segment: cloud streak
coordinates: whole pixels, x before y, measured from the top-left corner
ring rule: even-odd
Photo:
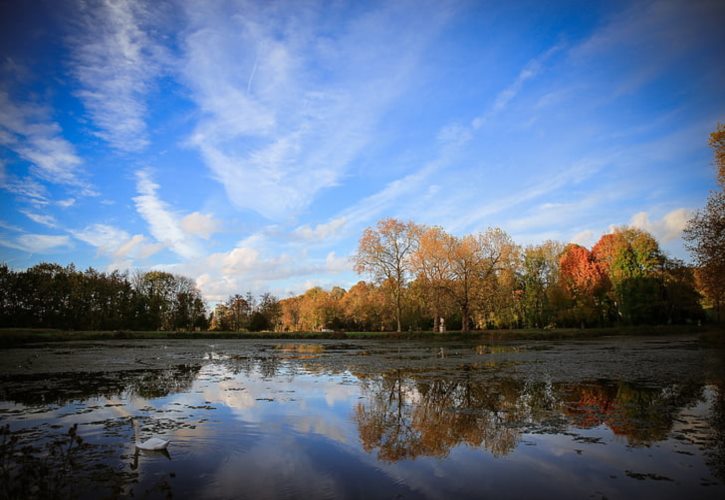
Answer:
[[[160,199],[157,194],[159,187],[152,179],[149,173],[145,170],[141,170],[136,173],[138,196],[133,198],[138,212],[148,224],[151,235],[157,240],[165,244],[178,255],[184,258],[191,258],[200,256],[200,250],[183,231],[177,216],[168,208],[167,204]]]
[[[0,246],[4,246],[10,248],[30,253],[39,253],[41,254],[50,253],[59,248],[69,247],[71,244],[70,238],[65,235],[26,234],[22,234],[11,240],[0,238]]]
[[[160,69],[159,61],[163,59],[164,49],[147,34],[145,27],[150,17],[149,4],[133,0],[123,1],[103,0],[99,2],[80,3],[74,11],[73,23],[77,30],[68,38],[72,51],[72,72],[81,87],[77,94],[83,102],[97,128],[97,135],[116,149],[122,151],[140,151],[149,144],[146,122],[147,109],[145,97]]]
[[[272,220],[288,220],[308,206],[320,191],[338,185],[350,163],[370,141],[376,124],[393,99],[402,93],[417,62],[446,19],[446,8],[438,6],[438,16],[416,16],[403,29],[398,22],[408,4],[396,2],[377,9],[371,9],[323,37],[315,34],[336,11],[325,4],[291,4],[282,9],[273,4],[261,3],[247,6],[244,16],[229,15],[216,4],[188,4],[186,11],[190,26],[185,41],[185,79],[202,116],[188,143],[197,149],[216,179],[223,184],[229,199],[237,208],[253,210]]]
[[[96,194],[90,184],[81,178],[81,169],[82,161],[72,144],[63,138],[60,126],[49,118],[47,109],[31,104],[23,104],[11,99],[7,92],[0,90],[0,144],[14,151],[24,160],[30,163],[32,174],[47,182],[75,187],[83,195],[87,196]],[[38,187],[37,183],[27,189],[22,183],[4,173],[6,189],[38,201],[45,199],[43,188]]]

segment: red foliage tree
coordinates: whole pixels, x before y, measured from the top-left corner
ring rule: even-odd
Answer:
[[[565,248],[560,257],[560,281],[563,288],[567,293],[571,301],[571,305],[565,319],[571,321],[573,320],[581,324],[598,321],[601,315],[603,298],[609,287],[609,281],[606,273],[602,267],[594,258],[591,252],[579,245],[569,244]]]

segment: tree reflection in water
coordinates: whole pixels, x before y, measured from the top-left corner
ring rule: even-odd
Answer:
[[[377,450],[378,459],[390,462],[422,456],[445,457],[458,445],[483,448],[498,457],[511,453],[519,443],[523,433],[563,433],[570,427],[584,429],[605,425],[616,435],[625,437],[630,445],[647,445],[666,438],[679,411],[694,404],[702,398],[704,385],[695,384],[675,385],[659,388],[641,387],[625,382],[599,381],[580,383],[562,383],[532,382],[509,378],[474,379],[468,371],[464,378],[416,378],[414,374],[398,370],[382,375],[361,378],[364,401],[357,404],[354,414],[363,448],[369,453]]]
[[[188,391],[195,379],[201,367],[200,365],[186,365],[182,364],[171,368],[134,370],[120,372],[84,373],[65,373],[49,375],[45,374],[4,377],[0,386],[0,400],[23,404],[29,406],[53,404],[63,405],[73,401],[79,401],[97,397],[113,398],[125,392],[148,399],[162,397],[170,394]]]

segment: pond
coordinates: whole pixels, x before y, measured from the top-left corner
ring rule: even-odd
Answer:
[[[580,341],[454,341],[354,340],[326,341],[235,340],[64,342],[3,350],[0,365],[0,497],[53,496],[91,498],[116,496],[226,498],[619,498],[646,497],[669,498],[725,498],[725,354],[721,348],[704,346],[693,336],[597,338]],[[165,452],[139,451],[134,445],[153,436],[171,441]]]

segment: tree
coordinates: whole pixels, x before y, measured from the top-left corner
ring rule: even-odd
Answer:
[[[382,331],[389,328],[394,321],[389,312],[385,295],[381,287],[361,281],[350,288],[341,301],[341,305],[346,323],[350,329],[361,331]]]
[[[301,296],[292,296],[288,298],[280,301],[281,318],[280,319],[280,328],[284,331],[300,331],[301,304],[302,298]]]
[[[421,235],[418,247],[412,256],[412,266],[417,276],[417,281],[421,286],[424,296],[428,300],[429,310],[433,319],[433,331],[439,331],[440,318],[444,310],[444,301],[447,283],[452,279],[452,271],[450,253],[452,237],[441,228],[436,226],[424,230]]]
[[[229,297],[226,304],[230,320],[229,322],[232,330],[239,331],[249,326],[249,321],[253,310],[252,305],[248,299],[250,297],[245,297],[239,294],[236,294]]]
[[[527,247],[524,252],[520,280],[520,285],[523,293],[521,305],[524,323],[529,327],[543,327],[551,323],[554,318],[554,289],[559,279],[559,257],[564,249],[564,244],[553,241],[548,241],[539,245]]]
[[[721,190],[717,192],[711,192],[704,209],[697,212],[689,222],[684,234],[687,248],[693,256],[698,266],[698,275],[701,288],[705,296],[715,310],[716,316],[718,322],[722,320],[721,310],[722,304],[725,299],[725,125],[718,124],[717,129],[710,135],[710,144],[714,150],[717,177]]]
[[[395,306],[397,332],[401,332],[402,300],[403,291],[412,271],[411,257],[418,247],[420,228],[412,222],[402,222],[392,218],[379,220],[375,228],[366,228],[360,240],[355,258],[355,272],[369,274],[379,283],[387,281],[391,284]]]
[[[623,227],[615,229],[612,233],[602,236],[592,249],[593,257],[607,275],[612,286],[610,297],[614,309],[613,316],[629,323],[656,322],[660,314],[661,300],[661,272],[665,259],[655,238],[647,232],[636,228]]]
[[[595,260],[593,255],[585,248],[576,244],[569,244],[565,248],[560,258],[560,281],[570,300],[570,308],[561,312],[565,315],[561,318],[571,323],[584,325],[588,322],[598,321],[601,317],[603,297],[609,285],[606,273],[601,265]]]
[[[713,148],[715,159],[715,164],[717,172],[717,179],[722,189],[725,189],[725,124],[718,124],[717,126],[715,131],[711,133],[709,140],[709,145]]]
[[[474,290],[482,263],[482,256],[479,239],[471,235],[460,238],[451,237],[446,243],[447,251],[450,256],[451,278],[445,288],[459,308],[461,316],[461,332],[468,332],[470,328],[470,319]]]
[[[260,296],[258,307],[258,312],[266,319],[266,328],[277,330],[280,323],[281,310],[280,301],[272,294],[267,292]]]
[[[517,323],[516,275],[518,270],[520,259],[520,253],[519,248],[505,231],[499,228],[490,228],[477,236],[477,246],[480,258],[476,276],[474,291],[475,295],[475,308],[479,318],[479,324],[501,326],[511,326]]]

